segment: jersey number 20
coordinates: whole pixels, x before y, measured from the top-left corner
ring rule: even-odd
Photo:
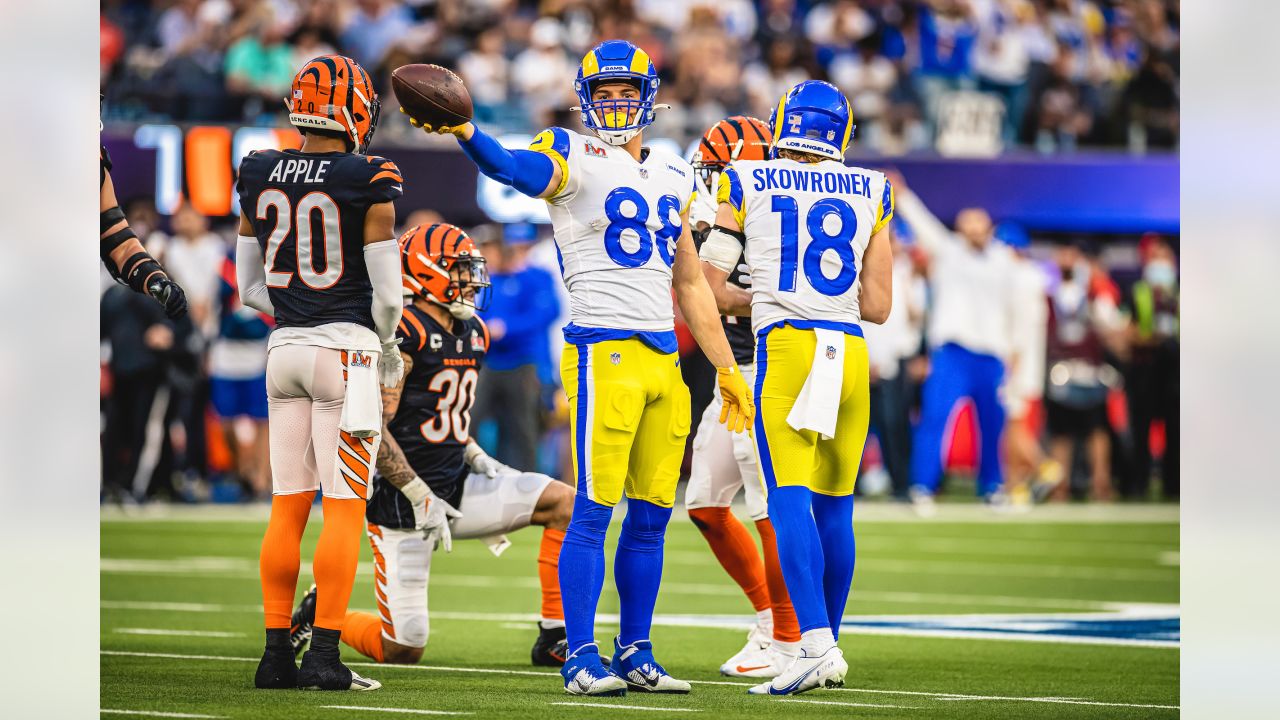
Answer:
[[[805,222],[810,241],[804,251],[802,262],[805,276],[810,286],[823,295],[834,296],[845,294],[853,285],[857,276],[855,255],[852,243],[857,231],[857,218],[854,210],[846,201],[835,198],[824,198],[814,203],[806,214]],[[797,268],[799,260],[799,208],[795,197],[776,195],[772,198],[771,210],[781,216],[781,254],[779,291],[794,292],[796,288]],[[822,257],[829,250],[835,252],[841,263],[839,272],[831,279],[822,273]],[[833,214],[839,217],[839,229],[833,233],[828,233],[825,226],[826,219]]]
[[[656,233],[651,233],[647,225],[650,209],[644,197],[634,187],[617,187],[607,195],[604,208],[609,223],[604,234],[604,246],[609,257],[618,265],[628,268],[636,268],[647,264],[652,256],[656,235],[659,254],[669,268],[674,262],[674,247],[682,231],[682,225],[670,223],[671,214],[680,210],[679,199],[673,195],[663,195],[658,200],[656,210],[662,226]],[[639,237],[639,245],[635,251],[629,252],[622,247],[622,232],[629,229]],[[633,215],[624,214],[623,205],[628,200],[634,205]]]
[[[275,208],[275,226],[268,239],[265,260],[267,270],[266,283],[269,287],[283,288],[289,286],[293,273],[276,270],[277,255],[290,232],[296,228],[296,257],[299,276],[309,288],[322,290],[333,286],[343,275],[343,260],[339,209],[331,197],[320,191],[311,192],[300,200],[295,211],[285,193],[277,189],[267,189],[259,195],[256,214],[258,220],[266,220],[268,208]],[[324,268],[323,272],[316,270],[313,245],[312,214],[318,211],[322,219]]]

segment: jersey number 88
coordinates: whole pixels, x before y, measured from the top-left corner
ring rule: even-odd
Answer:
[[[814,203],[806,213],[805,224],[810,240],[805,249],[802,261],[805,276],[810,286],[823,295],[834,296],[845,294],[853,285],[857,276],[856,261],[852,242],[857,232],[857,219],[854,209],[846,201],[836,198],[824,198]],[[794,196],[774,195],[771,210],[781,216],[781,269],[779,281],[779,291],[795,292],[799,249],[799,206]],[[832,278],[825,277],[822,270],[823,255],[828,251],[834,251],[841,263],[839,272]],[[832,214],[839,216],[839,228],[833,234],[827,231],[825,221]]]
[[[618,265],[628,268],[637,268],[647,264],[652,256],[655,236],[659,255],[669,268],[674,262],[674,248],[682,230],[682,224],[670,222],[672,213],[679,213],[680,201],[673,195],[663,195],[657,200],[656,209],[661,226],[656,233],[651,233],[647,225],[650,209],[644,197],[634,187],[617,187],[607,195],[604,208],[609,223],[604,234],[604,246],[609,257]],[[639,237],[639,245],[635,251],[629,252],[622,247],[622,233],[629,229]],[[635,208],[632,215],[624,214],[624,204],[629,200]]]

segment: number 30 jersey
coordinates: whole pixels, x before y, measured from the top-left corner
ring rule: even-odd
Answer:
[[[529,149],[547,154],[562,170],[562,183],[548,201],[563,278],[569,293],[571,322],[578,327],[648,332],[671,332],[674,327],[671,281],[676,246],[683,228],[680,214],[688,208],[694,189],[694,174],[688,162],[674,155],[646,148],[642,163],[637,161],[624,149],[556,126],[540,133]]]
[[[371,311],[372,289],[363,257],[365,215],[373,204],[395,201],[402,193],[402,178],[395,164],[380,157],[341,152],[306,153],[296,150],[264,150],[252,152],[242,160],[236,185],[242,212],[249,220],[263,250],[268,291],[275,313],[277,328],[272,337],[273,345],[290,335],[324,344],[323,337],[341,341],[345,349],[379,350]],[[337,323],[350,324],[345,332],[305,331]]]
[[[753,333],[784,320],[816,320],[855,324],[860,322],[859,296],[861,260],[872,236],[891,220],[893,209],[892,187],[882,173],[829,160],[816,163],[803,163],[787,159],[733,162],[721,175],[717,201],[730,203],[746,237],[745,255],[751,276]]]
[[[474,402],[479,371],[489,343],[488,329],[479,318],[453,322],[450,328],[443,327],[424,311],[411,304],[405,307],[397,335],[401,340],[400,350],[411,357],[413,366],[405,378],[397,413],[388,423],[388,429],[414,471],[437,495],[457,507],[468,471],[464,458],[465,447],[470,437],[470,411]],[[414,527],[412,507],[402,493],[380,476],[376,476],[366,515],[370,522],[387,527]]]

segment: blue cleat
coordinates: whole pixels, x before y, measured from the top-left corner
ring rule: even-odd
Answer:
[[[565,692],[574,695],[602,697],[621,696],[626,694],[628,683],[605,667],[596,645],[592,643],[584,646],[568,657],[560,671],[565,683]]]
[[[627,646],[621,646],[615,637],[615,652],[610,670],[620,676],[631,690],[643,692],[675,694],[688,694],[692,688],[689,683],[672,677],[654,658],[652,651],[652,643],[648,640],[641,640]]]

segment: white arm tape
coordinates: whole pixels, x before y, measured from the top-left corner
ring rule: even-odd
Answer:
[[[236,251],[236,276],[240,300],[243,305],[260,311],[268,315],[275,316],[266,285],[266,272],[261,245],[256,237],[238,236]]]
[[[368,274],[373,291],[372,312],[375,328],[381,342],[385,345],[394,339],[397,326],[401,319],[403,308],[403,284],[399,246],[394,238],[364,245],[364,255]]]
[[[423,480],[417,477],[399,489],[401,493],[415,506],[423,504],[433,493]]]
[[[700,259],[727,273],[731,273],[736,267],[743,252],[743,245],[738,239],[717,227],[711,230],[701,247],[699,254]]]

